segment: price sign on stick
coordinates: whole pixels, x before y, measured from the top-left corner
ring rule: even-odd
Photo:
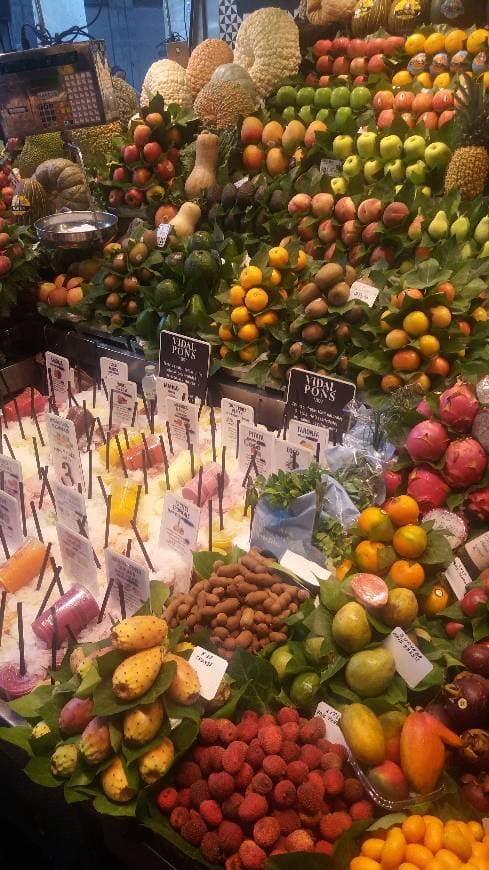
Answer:
[[[58,542],[60,547],[62,564],[67,577],[76,582],[81,582],[92,591],[98,592],[97,575],[97,568],[94,559],[93,549],[88,539],[82,535],[59,523],[57,527]]]
[[[83,527],[88,537],[87,518],[87,513],[84,496],[77,489],[70,487],[64,485],[58,481],[54,481],[52,487],[56,505],[56,511],[58,519],[62,521],[65,526],[79,533]]]
[[[236,450],[238,427],[238,422],[253,425],[254,421],[254,414],[253,407],[224,397],[221,402],[221,438],[222,446],[226,446],[235,456]]]
[[[105,381],[106,385],[111,378],[113,380],[128,381],[128,367],[127,363],[107,357],[100,357],[100,365],[101,379]]]
[[[160,548],[169,547],[176,551],[191,563],[192,559],[192,552],[196,546],[199,529],[201,512],[199,508],[191,503],[179,498],[170,492],[165,492],[163,512],[160,530],[159,543]]]
[[[66,486],[77,486],[79,482],[84,486],[82,467],[74,423],[70,420],[62,418],[54,414],[46,414],[46,420],[48,443],[52,464],[54,468],[54,476]]]
[[[215,697],[228,666],[227,660],[197,645],[193,650],[189,659],[189,663],[197,673],[200,684],[200,696],[206,700],[213,700]]]
[[[196,454],[198,453],[199,442],[198,407],[188,402],[178,401],[168,396],[167,401],[167,415],[170,428],[173,446],[177,445],[182,448],[187,448],[190,442]]]
[[[266,476],[272,473],[273,463],[273,443],[275,439],[273,433],[267,431],[248,424],[241,424],[239,431],[239,448],[238,461],[240,471],[247,471],[253,458],[255,459],[256,467],[259,474]],[[256,477],[256,472],[254,472],[252,477]]]
[[[108,548],[104,551],[107,581],[113,580],[110,599],[111,606],[119,608],[119,583],[123,587],[128,616],[134,614],[149,597],[149,572],[147,567]]]
[[[316,447],[319,443],[319,461],[323,458],[329,442],[329,430],[322,428],[311,423],[303,422],[292,418],[289,423],[287,431],[290,440],[304,447],[308,447],[313,451],[314,457],[316,454]]]
[[[201,402],[205,401],[210,360],[211,347],[208,343],[203,341],[167,331],[161,331],[160,338],[159,373],[161,377],[186,383],[188,387],[188,394],[190,402]]]
[[[19,484],[23,482],[22,471],[22,466],[20,462],[0,453],[0,488],[10,495],[16,498],[20,507],[20,489]]]
[[[21,546],[23,540],[21,516],[20,509],[17,499],[13,496],[7,494],[6,492],[0,491],[0,521],[7,545],[11,553],[16,550]],[[0,548],[0,559],[2,552]]]
[[[186,383],[161,377],[156,377],[157,412],[160,417],[167,418],[168,411],[167,402],[168,397],[179,401],[188,402],[188,388]]]
[[[63,356],[47,351],[45,355],[48,389],[49,394],[53,396],[55,402],[58,407],[68,402],[68,394],[70,379],[70,367],[69,360]]]
[[[107,384],[107,388],[109,395],[109,401],[112,394],[112,404],[111,421],[114,428],[126,428],[131,427],[132,423],[135,403],[137,402],[137,386],[135,382],[127,380],[117,380],[109,378]]]

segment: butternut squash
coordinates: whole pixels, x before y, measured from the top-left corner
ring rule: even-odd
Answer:
[[[185,192],[188,197],[198,197],[204,189],[208,189],[217,183],[216,174],[216,169],[218,161],[219,147],[219,140],[216,135],[205,130],[198,135],[196,142],[196,158],[194,167],[186,181],[185,186]]]
[[[179,237],[192,235],[195,231],[196,227],[201,216],[201,209],[196,203],[190,202],[183,203],[175,217],[171,219],[170,223],[173,228],[174,234]]]

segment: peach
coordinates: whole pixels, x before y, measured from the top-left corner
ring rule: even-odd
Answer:
[[[351,266],[357,266],[364,262],[366,257],[365,252],[361,244],[356,244],[348,251],[348,260]]]
[[[415,120],[414,116],[409,113],[406,112],[401,115],[402,118],[409,128],[414,128],[415,124]]]
[[[133,138],[134,142],[138,147],[142,147],[148,143],[152,134],[152,130],[147,124],[141,123],[136,126],[133,133]]]
[[[395,112],[391,109],[383,109],[379,114],[377,120],[377,125],[379,129],[384,129],[389,127],[393,124],[395,116]]]
[[[350,66],[350,75],[355,76],[361,75],[364,76],[367,72],[367,62],[366,58],[362,57],[356,57],[351,60]]]
[[[366,46],[366,53],[367,57],[371,57],[378,54],[383,54],[385,45],[385,39],[378,37],[374,37],[367,40],[365,44]]]
[[[65,286],[67,290],[70,290],[79,286],[84,282],[84,278],[80,276],[76,276],[71,278],[67,281]]]
[[[392,91],[384,90],[376,93],[373,99],[373,106],[376,111],[380,111],[384,109],[388,109],[393,107],[395,98]]]
[[[392,248],[385,246],[377,246],[373,251],[370,256],[369,262],[372,265],[381,260],[385,260],[389,266],[393,265],[395,261],[395,253]]]
[[[358,38],[354,38],[349,41],[347,52],[348,57],[353,58],[362,58],[366,53],[367,46],[366,41]]]
[[[405,37],[401,36],[388,36],[384,41],[383,49],[383,53],[387,56],[391,56],[397,52],[402,50],[404,46],[405,42]]]
[[[344,223],[349,220],[353,220],[356,216],[356,207],[351,197],[343,196],[336,202],[334,213],[336,218],[342,223]]]
[[[268,172],[274,177],[287,171],[289,166],[289,158],[282,148],[276,147],[272,147],[268,152],[266,158],[266,164]]]
[[[64,286],[67,276],[64,274],[60,274],[55,277],[54,282],[55,287],[57,287]]]
[[[305,193],[300,193],[294,195],[288,204],[288,211],[291,216],[298,213],[307,214],[309,213],[311,209],[312,199],[310,195]]]
[[[313,239],[308,241],[304,243],[303,249],[305,253],[313,257],[313,259],[320,259],[321,250],[318,246],[317,239]]]
[[[316,87],[318,82],[318,77],[314,72],[310,72],[306,75],[304,84],[308,86]]]
[[[304,144],[306,148],[312,148],[316,143],[316,133],[321,132],[326,133],[328,128],[324,122],[318,121],[316,120],[311,122],[311,123],[307,129],[304,138]]]
[[[311,202],[311,211],[314,216],[320,218],[327,218],[333,213],[334,205],[334,197],[329,193],[318,193],[313,196]]]
[[[336,37],[332,42],[330,52],[335,56],[345,55],[347,53],[350,41],[347,37]]]
[[[346,57],[340,56],[335,59],[332,70],[333,75],[337,76],[344,75],[348,75],[350,68],[350,60]]]
[[[440,113],[446,110],[451,110],[454,106],[454,97],[452,92],[447,89],[441,89],[433,95],[432,105],[432,109],[437,112]]]
[[[332,260],[333,256],[335,255],[336,247],[336,242],[332,242],[324,251],[323,256],[324,261],[328,261]]]
[[[361,238],[361,225],[355,220],[349,220],[344,223],[341,230],[341,238],[344,244],[349,248],[360,242]]]
[[[249,144],[244,148],[242,157],[244,166],[247,170],[254,171],[259,170],[265,161],[266,156],[264,151],[255,144]]]
[[[331,48],[332,42],[328,39],[321,39],[316,41],[312,47],[312,52],[314,57],[318,58],[322,55],[328,54]]]
[[[48,297],[48,304],[53,307],[66,306],[67,304],[67,296],[68,292],[65,287],[61,286],[56,286],[51,292]]]
[[[432,106],[433,99],[433,95],[428,92],[421,92],[415,95],[412,105],[412,110],[414,114],[419,115],[427,111],[431,110]]]
[[[325,219],[319,226],[317,232],[318,237],[322,243],[329,244],[335,242],[338,236],[338,232],[337,228],[334,223],[329,219]]]
[[[382,218],[384,224],[387,228],[391,228],[399,226],[405,221],[409,214],[409,208],[404,202],[392,202],[385,207]]]
[[[274,146],[281,143],[284,130],[281,124],[276,121],[270,121],[264,126],[262,133],[262,143],[267,147]]]
[[[164,125],[164,119],[161,113],[157,112],[153,112],[145,115],[145,121],[151,128],[155,128]]]
[[[309,222],[309,217],[305,216],[298,223],[297,232],[300,238],[305,241],[311,241],[314,237],[314,230],[313,226]]]
[[[358,219],[362,224],[366,225],[379,220],[382,217],[383,207],[381,200],[374,198],[369,198],[360,203],[358,207]]]
[[[73,306],[79,304],[83,300],[84,296],[83,289],[79,286],[75,286],[68,290],[66,297],[66,302],[68,306]]]
[[[365,245],[376,245],[379,243],[381,236],[379,232],[381,225],[379,221],[369,223],[363,230],[362,235],[362,240]]]
[[[356,88],[356,86],[366,85],[367,83],[367,76],[363,75],[357,75],[353,80],[353,84]]]

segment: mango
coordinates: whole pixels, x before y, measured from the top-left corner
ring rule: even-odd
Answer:
[[[159,699],[153,703],[137,706],[128,711],[124,714],[123,727],[124,738],[126,742],[135,745],[142,745],[153,739],[157,733],[164,719],[164,707]]]
[[[176,674],[168,690],[169,697],[176,703],[187,705],[193,704],[198,698],[200,691],[200,683],[196,672],[186,660],[179,656],[169,653],[164,656],[164,662],[174,662],[176,666]]]
[[[376,715],[366,706],[362,704],[355,703],[349,705],[343,710],[340,722],[340,727],[351,750],[360,763],[370,766],[382,764],[385,758],[385,742],[382,727]]]
[[[409,785],[399,765],[392,761],[387,760],[369,771],[368,778],[371,783],[381,795],[391,800],[396,801],[405,800],[409,795]]]
[[[136,794],[136,790],[130,787],[121,758],[117,755],[108,767],[101,773],[100,778],[101,785],[105,795],[111,800],[118,803],[124,803],[130,801]]]
[[[111,633],[113,645],[118,649],[124,651],[138,651],[151,648],[160,644],[166,639],[168,632],[168,628],[165,621],[153,615],[146,615],[144,616],[133,616],[123,620],[118,624],[113,627]]]
[[[349,602],[339,609],[333,618],[332,627],[332,632],[335,643],[348,653],[356,652],[366,646],[371,640],[371,631],[365,609],[358,602]]]
[[[134,700],[142,696],[152,686],[160,671],[162,660],[161,650],[158,645],[150,649],[143,650],[125,659],[115,670],[112,676],[112,687],[117,698],[125,701]]]
[[[379,716],[379,720],[383,728],[386,748],[386,759],[394,762],[400,764],[400,739],[403,725],[407,715],[399,711],[389,711]]]
[[[139,757],[138,762],[138,768],[141,777],[146,784],[153,784],[165,774],[172,765],[174,757],[174,747],[172,742],[169,738],[165,737],[162,742],[151,750]]]
[[[346,681],[350,689],[362,697],[375,697],[381,695],[390,683],[395,673],[395,663],[394,658],[390,652],[382,648],[363,650],[354,654],[350,659],[346,667],[345,675]]]

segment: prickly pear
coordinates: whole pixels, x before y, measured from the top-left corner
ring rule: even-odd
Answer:
[[[162,724],[164,717],[164,709],[162,704],[159,700],[153,703],[136,707],[126,712],[124,716],[123,726],[124,738],[129,744],[141,745],[153,739]]]
[[[136,795],[136,790],[130,787],[127,778],[120,756],[116,756],[105,770],[101,774],[100,779],[102,788],[105,794],[109,799],[119,803],[124,803],[129,801]]]
[[[125,651],[138,651],[148,649],[162,643],[167,636],[168,630],[167,623],[163,620],[153,615],[147,615],[143,616],[133,616],[122,621],[113,628],[111,633],[113,645],[118,649]]]
[[[112,750],[110,740],[109,729],[105,718],[101,717],[95,717],[89,723],[84,730],[80,739],[79,748],[80,752],[87,763],[95,765],[105,760],[111,754]]]
[[[144,782],[148,784],[152,784],[162,777],[169,770],[174,758],[174,748],[173,744],[169,738],[165,737],[161,743],[157,746],[138,758],[138,764],[139,772]]]
[[[72,735],[81,734],[93,717],[92,715],[93,703],[92,699],[88,698],[84,699],[73,697],[61,709],[58,722],[60,730],[67,735]]]
[[[47,723],[41,720],[33,728],[31,734],[31,740],[38,740],[49,735],[52,732]]]
[[[164,656],[164,662],[174,662],[177,668],[175,676],[168,690],[169,697],[176,703],[186,705],[190,705],[194,703],[198,697],[200,692],[200,682],[196,672],[188,662],[180,656],[177,656],[169,653]]]
[[[61,778],[66,778],[70,777],[76,768],[78,756],[78,750],[76,745],[72,744],[60,744],[55,750],[51,757],[50,766],[53,776]]]
[[[114,694],[121,700],[134,700],[142,696],[151,686],[158,676],[161,667],[162,659],[161,650],[158,645],[150,649],[141,651],[125,659],[115,670],[112,676],[112,683]]]

